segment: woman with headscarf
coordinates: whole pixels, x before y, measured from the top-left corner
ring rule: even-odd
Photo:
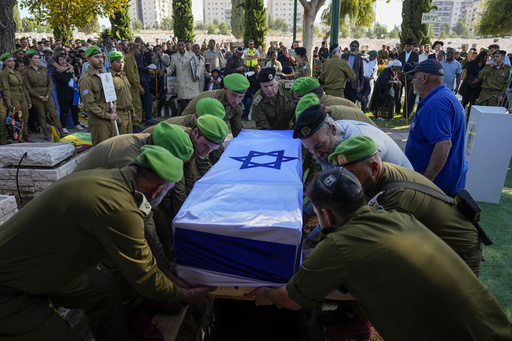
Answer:
[[[389,62],[385,69],[380,74],[376,81],[370,104],[370,109],[379,120],[394,118],[394,96],[396,91],[400,90],[401,83],[398,79],[397,74],[403,64],[398,60],[394,60]]]

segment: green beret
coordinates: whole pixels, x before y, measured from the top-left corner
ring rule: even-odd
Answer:
[[[119,51],[111,51],[113,52],[109,53],[107,57],[108,57],[110,61],[112,61],[119,60],[123,58],[123,54]]]
[[[20,51],[22,51],[22,48],[19,48],[15,50],[11,53],[13,55]]]
[[[173,155],[166,149],[162,147],[154,145],[145,145],[141,148],[141,152],[136,160],[139,165],[152,170],[164,180],[173,183],[180,181],[183,175],[183,162]]]
[[[223,81],[226,88],[233,91],[241,93],[249,88],[250,84],[246,77],[243,75],[238,73],[234,73],[225,77]]]
[[[199,118],[204,115],[208,114],[212,115],[221,119],[224,119],[225,115],[225,109],[221,102],[216,99],[212,98],[202,98],[197,102],[196,107],[196,112]]]
[[[320,104],[317,104],[305,109],[298,117],[296,120],[296,124],[294,129],[293,138],[305,139],[311,136],[324,124],[327,114],[322,108]]]
[[[8,58],[10,58],[13,56],[9,53],[5,53],[1,55],[0,56],[0,61],[2,61]]]
[[[368,52],[368,55],[371,56],[378,56],[378,54],[376,50],[372,50]]]
[[[172,154],[184,162],[190,159],[194,150],[189,135],[176,125],[172,125],[166,122],[161,122],[155,126],[152,134],[153,144],[165,148]]]
[[[27,50],[26,53],[27,56],[36,55],[39,53],[35,50],[31,49],[29,50]]]
[[[329,156],[328,161],[336,166],[346,166],[357,163],[370,157],[376,154],[378,151],[373,139],[370,137],[359,135],[347,139],[338,145],[334,152]]]
[[[197,126],[200,132],[206,139],[215,144],[219,145],[223,143],[225,138],[228,134],[229,130],[225,122],[221,119],[217,117],[208,114],[202,116],[197,119]]]
[[[101,49],[97,46],[95,45],[92,45],[88,46],[85,52],[85,57],[87,57],[100,53],[102,53]]]
[[[315,105],[319,104],[320,100],[318,98],[315,94],[309,93],[302,97],[298,103],[296,108],[295,111],[296,120],[297,120],[301,113],[306,109],[314,105]]]
[[[303,96],[313,91],[320,86],[318,79],[314,77],[302,77],[294,81],[294,82],[291,89],[290,90],[291,93],[298,92],[299,96]]]
[[[21,37],[20,40],[26,40],[26,37]]]

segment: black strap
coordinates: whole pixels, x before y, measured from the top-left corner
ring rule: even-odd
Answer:
[[[441,192],[435,189],[422,184],[408,181],[394,181],[387,184],[381,189],[385,191],[391,190],[397,188],[402,188],[415,190],[431,196],[452,205],[457,205],[454,199],[448,196],[443,192]]]

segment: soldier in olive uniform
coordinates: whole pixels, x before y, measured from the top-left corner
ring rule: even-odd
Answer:
[[[358,177],[368,198],[374,198],[371,204],[381,206],[386,210],[394,210],[411,214],[447,244],[462,258],[478,278],[482,256],[481,243],[476,228],[460,211],[456,206],[440,199],[427,194],[416,188],[410,188],[405,185],[409,183],[430,188],[438,192],[441,196],[445,196],[441,189],[421,174],[403,167],[382,161],[372,138],[365,136],[354,136],[340,143],[333,154],[329,156],[329,161],[336,166],[342,166]]]
[[[275,68],[269,67],[267,68],[262,68],[258,76],[258,80],[261,85],[261,89],[257,91],[254,97],[252,107],[252,113],[257,129],[264,130],[282,130],[293,129],[295,118],[295,109],[296,105],[290,92],[292,86],[292,82],[285,80],[277,80]]]
[[[504,58],[506,55],[506,51],[496,51],[493,56],[493,61],[491,64],[487,64],[479,73],[478,78],[482,83],[482,90],[479,96],[479,101],[480,101],[494,95],[498,95],[504,93],[507,89],[512,79],[512,67],[503,62]],[[501,96],[490,99],[482,104],[484,105],[491,106],[498,106],[498,103],[502,104],[506,96]]]
[[[34,106],[38,115],[39,123],[43,130],[46,141],[51,141],[51,135],[47,123],[46,113],[48,113],[49,121],[55,125],[60,133],[60,137],[63,137],[67,135],[64,131],[61,123],[57,114],[57,108],[52,96],[53,88],[53,83],[46,68],[39,65],[40,56],[38,52],[34,50],[28,50],[26,53],[30,63],[22,72],[24,84],[31,98],[32,105]]]
[[[6,118],[6,109],[0,95],[0,145],[4,145],[7,144],[6,133],[7,135]],[[0,80],[1,78],[1,70],[0,72]],[[0,93],[1,95],[1,90]]]
[[[117,101],[116,110],[118,115],[119,131],[119,135],[132,133],[133,129],[131,122],[137,118],[133,104],[133,100],[130,91],[130,84],[126,75],[123,71],[124,67],[124,62],[122,53],[118,51],[113,51],[108,56],[111,63],[111,72],[116,93]]]
[[[254,290],[247,296],[254,297],[256,305],[272,305],[297,310],[303,307],[319,307],[325,298],[340,300],[354,300],[354,304],[375,327],[384,340],[451,340],[455,339],[476,340],[512,340],[512,326],[496,299],[446,243],[442,241],[411,215],[395,211],[375,210],[368,206],[363,189],[357,178],[347,170],[341,167],[325,171],[319,175],[308,189],[307,193],[318,215],[325,238],[302,264],[300,268],[285,286],[275,288],[263,287]],[[368,339],[372,332],[368,324],[367,334],[345,339]],[[355,327],[351,332],[360,332]]]
[[[311,69],[310,64],[307,57],[306,50],[306,49],[302,47],[298,47],[296,48],[295,49],[295,59],[297,63],[296,68],[294,75],[294,79],[296,80],[302,77],[311,77],[312,72]]]
[[[89,67],[79,80],[78,85],[85,110],[89,113],[88,123],[91,133],[92,145],[94,146],[107,139],[116,135],[115,124],[117,124],[117,116],[115,104],[112,106],[106,102],[101,79],[98,75],[104,72],[101,70],[104,61],[102,52],[97,45],[92,45],[87,48],[85,55],[89,63]]]
[[[4,340],[34,340],[51,341],[58,340],[77,341],[82,339],[57,312],[52,306],[59,306],[83,308],[88,318],[89,325],[97,341],[120,341],[124,339],[126,328],[125,314],[122,307],[119,292],[112,280],[97,268],[97,263],[109,257],[116,263],[129,281],[141,294],[154,300],[166,302],[182,300],[207,293],[211,288],[184,289],[175,285],[157,268],[155,258],[144,239],[143,219],[150,212],[152,204],[182,177],[183,162],[159,146],[145,146],[134,163],[121,169],[96,170],[68,175],[44,191],[1,227],[0,234],[0,323],[0,334]],[[63,223],[56,223],[56,217]]]
[[[347,99],[330,95],[325,95],[323,87],[319,83],[318,79],[313,77],[303,77],[293,82],[291,90],[290,91],[294,97],[294,100],[297,104],[302,97],[310,92],[316,94],[323,104],[327,106],[335,106],[339,105],[351,107],[356,109],[360,109],[355,103]]]
[[[0,56],[0,61],[4,63],[4,68],[1,74],[0,82],[2,86],[3,99],[7,110],[12,105],[22,112],[24,123],[22,132],[22,137],[25,142],[34,142],[29,139],[28,132],[28,128],[29,110],[32,105],[30,99],[23,82],[22,76],[14,69],[15,63],[14,59],[8,52]]]
[[[137,58],[140,53],[140,44],[138,43],[130,42],[129,47],[129,52],[124,58],[125,65],[124,70],[125,73],[131,86],[130,88],[130,92],[132,99],[133,106],[135,111],[136,117],[132,122],[133,126],[133,133],[140,133],[141,131],[139,126],[142,121],[142,104],[140,96],[145,94],[144,88],[141,85],[140,81],[138,68],[137,63]]]
[[[243,127],[242,120],[243,108],[241,103],[250,84],[246,77],[237,73],[226,76],[223,81],[225,88],[217,90],[203,92],[192,99],[183,112],[181,116],[191,115],[197,113],[196,106],[198,101],[203,98],[214,98],[221,102],[225,109],[225,114],[224,121],[229,121],[233,137],[237,137]]]
[[[330,49],[332,57],[323,64],[323,69],[321,75],[321,80],[323,81],[326,94],[343,98],[344,96],[344,91],[347,79],[354,82],[356,78],[354,71],[347,60],[341,58],[342,51],[338,44],[333,44]]]

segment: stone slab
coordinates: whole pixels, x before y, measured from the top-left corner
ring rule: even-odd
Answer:
[[[27,152],[27,157],[22,162],[22,166],[52,167],[69,158],[75,153],[75,148],[70,142],[62,142],[60,143],[28,143],[5,145],[0,148],[0,166],[18,166],[20,160],[25,152]]]
[[[17,204],[16,200],[14,196],[0,195],[0,226],[2,225],[14,215],[18,210]]]

